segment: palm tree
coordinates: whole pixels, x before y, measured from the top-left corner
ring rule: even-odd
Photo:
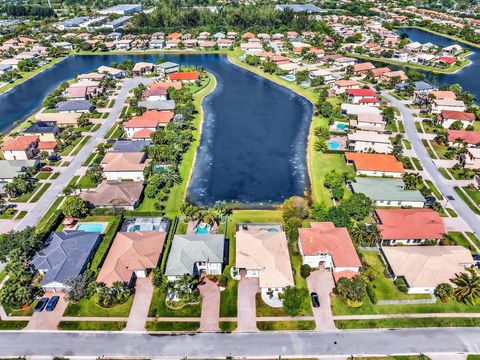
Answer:
[[[229,207],[226,201],[216,201],[214,205],[214,208],[219,214],[222,219],[229,215],[231,215],[233,211]]]
[[[381,232],[377,225],[375,224],[370,224],[367,228],[368,231],[367,236],[367,241],[369,242],[370,246],[376,245],[377,243],[381,238]]]
[[[182,179],[177,171],[174,167],[169,166],[169,167],[164,168],[159,171],[158,174],[164,183],[170,185],[168,186],[172,186],[181,183]]]
[[[473,269],[468,269],[467,272],[463,272],[459,274],[456,274],[456,277],[450,280],[456,287],[454,290],[454,294],[458,301],[465,302],[472,304],[472,305],[477,304],[480,299],[480,278],[477,272]]]
[[[366,242],[368,235],[368,230],[366,224],[362,222],[358,223],[351,229],[350,234],[354,242],[360,245],[364,244]]]
[[[417,173],[404,173],[402,176],[403,182],[404,180],[405,185],[404,189],[407,190],[415,190],[420,183],[421,185],[422,180],[421,176]]]

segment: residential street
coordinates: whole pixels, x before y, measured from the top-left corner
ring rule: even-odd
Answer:
[[[293,356],[306,357],[325,355],[377,354],[448,353],[467,352],[480,353],[480,329],[472,328],[425,329],[339,331],[317,332],[266,332],[242,334],[238,333],[225,334],[211,333],[179,335],[172,336],[159,334],[88,332],[81,333],[63,332],[1,332],[0,337],[0,356],[25,355],[58,356],[93,356],[98,357],[107,356],[165,356],[182,358],[191,357],[211,358],[218,356]]]
[[[380,94],[390,101],[400,112],[403,119],[406,137],[411,142],[413,150],[425,171],[438,189],[443,194],[445,198],[453,198],[456,200],[447,200],[455,211],[468,225],[475,234],[480,234],[480,217],[475,214],[463,201],[456,193],[452,185],[448,184],[430,157],[422,142],[415,125],[415,121],[410,109],[399,100],[385,92]]]
[[[95,149],[100,142],[104,140],[104,136],[113,125],[119,116],[126,100],[130,90],[135,87],[141,82],[146,83],[152,81],[151,79],[141,78],[126,79],[113,107],[111,109],[109,115],[103,123],[99,130],[92,134],[91,138],[74,158],[69,165],[52,184],[48,190],[43,195],[35,204],[25,217],[17,225],[15,230],[22,230],[29,226],[35,226],[49,209],[55,198],[62,194],[63,190],[88,157]]]

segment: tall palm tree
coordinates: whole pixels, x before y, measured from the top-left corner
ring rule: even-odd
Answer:
[[[367,240],[368,234],[368,230],[366,224],[362,222],[358,223],[351,229],[350,234],[354,242],[360,245],[364,244]]]
[[[477,272],[473,269],[469,269],[468,272],[464,272],[457,274],[455,278],[451,279],[451,282],[457,286],[454,290],[454,294],[458,301],[467,302],[473,305],[478,303],[480,299],[480,278]]]
[[[369,242],[370,246],[376,245],[377,243],[381,238],[381,232],[377,225],[375,224],[370,224],[367,228],[367,241]]]
[[[420,184],[422,180],[421,176],[417,173],[405,173],[401,176],[405,184],[405,190],[412,190],[416,189],[419,184]]]

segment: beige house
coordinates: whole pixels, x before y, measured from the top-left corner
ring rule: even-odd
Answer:
[[[35,115],[35,119],[39,121],[44,121],[55,122],[59,128],[64,128],[70,126],[76,127],[81,116],[81,113],[48,113],[42,112]]]
[[[381,114],[375,114],[361,113],[357,115],[357,119],[350,119],[350,125],[357,128],[361,130],[370,131],[376,131],[381,132],[385,131],[386,123]]]
[[[241,228],[236,234],[236,267],[237,269],[246,271],[246,277],[258,277],[263,300],[264,298],[268,304],[268,299],[277,298],[279,294],[283,292],[286,287],[294,285],[292,270],[286,236],[284,231],[270,231],[257,226],[252,229],[245,230]]]
[[[121,182],[109,182],[103,181],[97,188],[81,192],[80,197],[94,206],[98,208],[110,208],[130,210],[134,210],[138,204],[143,191],[143,183],[135,181]]]
[[[389,138],[387,134],[381,134],[371,131],[359,131],[347,135],[348,143],[348,151],[363,152],[390,153],[393,148]]]
[[[455,277],[456,273],[464,272],[466,267],[474,264],[472,256],[469,250],[461,246],[417,246],[413,247],[403,246],[388,246],[380,248],[383,256],[386,261],[388,269],[394,278],[403,278],[408,287],[408,293],[412,294],[433,293],[437,285],[441,283],[450,283],[450,279]]]
[[[435,114],[440,114],[441,112],[446,110],[463,112],[466,111],[466,106],[463,101],[454,99],[446,98],[444,99],[439,99],[441,100],[436,99],[432,101],[431,108],[431,112]]]
[[[105,177],[106,177],[107,181],[144,181],[144,170],[149,162],[143,152],[131,152],[127,153],[115,152],[108,152],[105,156],[101,163]]]

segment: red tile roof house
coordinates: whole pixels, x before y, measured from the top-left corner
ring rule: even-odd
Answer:
[[[378,177],[388,177],[401,178],[404,172],[405,171],[401,162],[397,160],[395,156],[390,154],[359,153],[350,152],[346,152],[345,157],[348,164],[352,163],[357,175],[361,176]]]
[[[163,100],[167,100],[167,97],[168,93],[166,87],[156,86],[152,87],[145,91],[142,95],[144,99],[151,101]]]
[[[454,64],[457,60],[455,57],[451,57],[445,56],[444,57],[440,57],[433,60],[431,61],[434,63],[447,67],[450,65]]]
[[[460,146],[460,144],[455,144],[456,139],[461,139],[466,142],[468,146],[477,146],[480,142],[480,132],[478,131],[453,130],[448,130],[448,141],[451,146]]]
[[[383,245],[394,245],[398,244],[411,245],[418,245],[423,243],[427,240],[433,240],[437,242],[441,239],[446,232],[443,221],[437,212],[431,209],[425,208],[421,209],[376,209],[376,215],[378,222],[378,227],[380,231]]]
[[[365,63],[354,64],[353,69],[354,74],[359,75],[366,75],[367,73],[375,68],[373,64],[369,62],[365,62]]]
[[[307,264],[313,268],[323,267],[331,270],[336,281],[343,277],[351,278],[358,273],[362,265],[348,232],[347,228],[336,228],[332,222],[312,222],[309,228],[299,228],[299,249],[303,259],[303,264]]]
[[[127,138],[135,140],[144,139],[150,139],[152,134],[161,126],[166,126],[173,118],[174,113],[170,111],[162,112],[151,110],[147,111],[140,116],[134,116],[128,121],[123,124],[123,127],[125,131]]]
[[[347,96],[347,98],[349,102],[355,104],[359,104],[362,100],[367,99],[377,99],[378,101],[377,94],[374,90],[368,89],[348,89],[346,90]]]
[[[469,113],[461,111],[447,110],[442,110],[437,116],[437,120],[443,127],[448,129],[454,122],[458,121],[462,122],[464,128],[470,125],[472,125],[476,118],[474,113]]]
[[[191,72],[179,72],[168,74],[167,76],[170,81],[176,81],[184,83],[185,82],[191,83],[196,81],[200,79],[200,75],[197,71],[193,71]]]
[[[4,141],[1,147],[5,160],[26,160],[32,158],[38,154],[38,145],[40,141],[38,136],[20,136],[15,138],[11,138]]]
[[[361,84],[357,81],[353,80],[336,80],[334,84],[332,89],[334,90],[335,94],[341,94],[345,93],[348,89],[359,89]]]

